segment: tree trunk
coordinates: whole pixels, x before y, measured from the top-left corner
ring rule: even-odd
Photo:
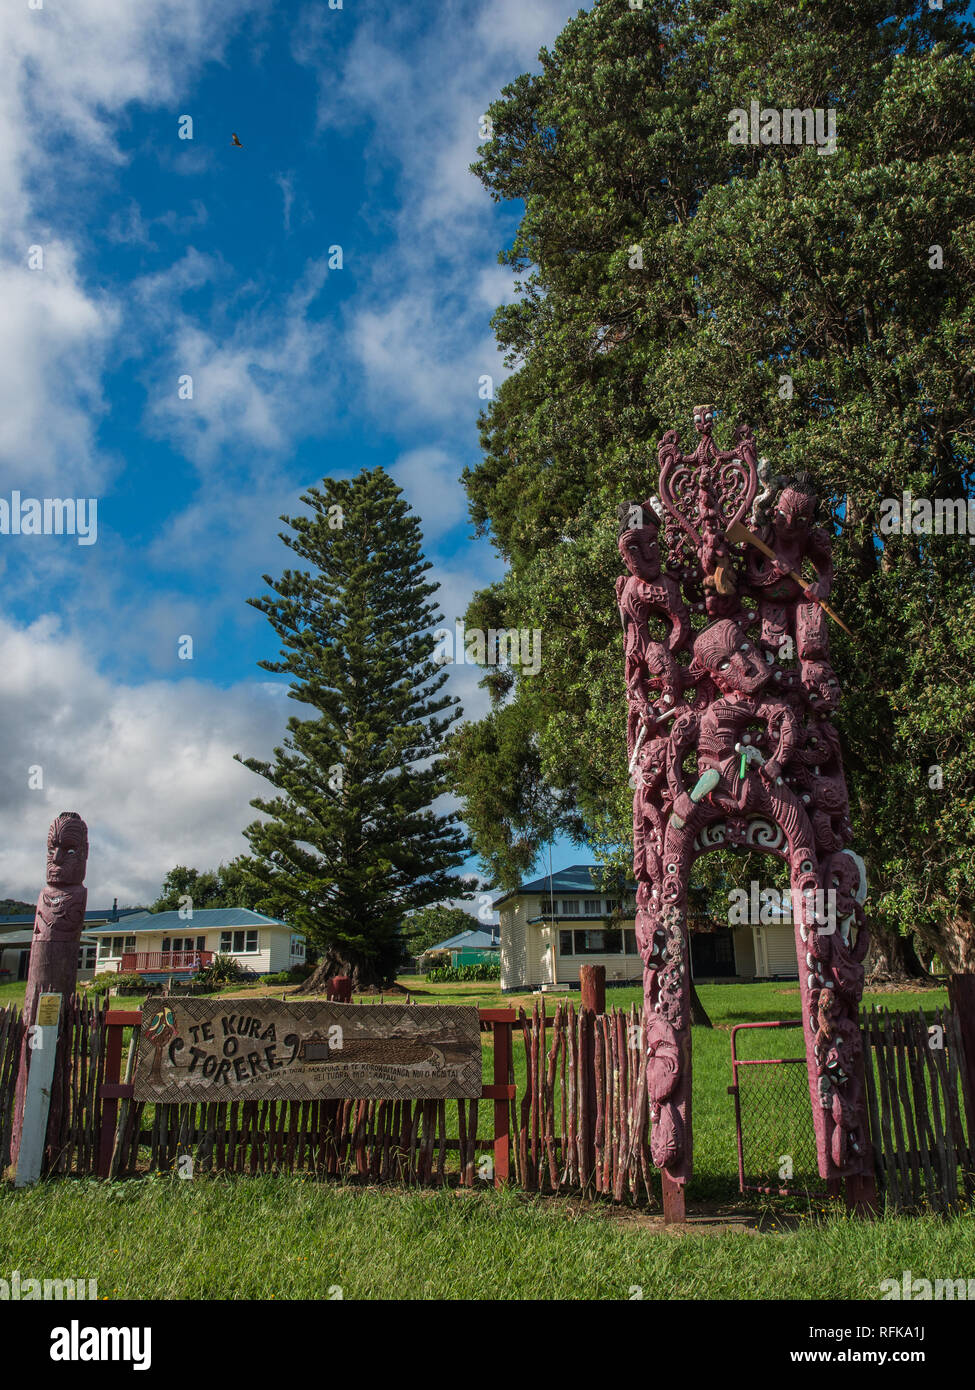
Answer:
[[[691,1024],[708,1028],[713,1028],[713,1024],[698,996],[695,985],[692,979],[690,986]]]
[[[903,936],[895,930],[887,930],[872,921],[870,925],[871,940],[866,963],[866,980],[867,984],[911,981],[930,978],[920,961],[915,948],[913,936]]]
[[[360,993],[375,990],[388,990],[394,985],[394,980],[382,978],[380,972],[368,961],[358,958],[345,958],[333,951],[326,951],[313,973],[296,988],[295,994],[327,994],[328,982],[335,976],[347,976],[351,978],[353,993]]]

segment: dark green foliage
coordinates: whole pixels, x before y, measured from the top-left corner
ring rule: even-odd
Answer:
[[[440,754],[444,734],[459,714],[456,698],[440,693],[448,675],[432,658],[439,612],[429,600],[437,587],[426,581],[419,522],[386,472],[379,467],[349,480],[328,479],[301,498],[309,514],[283,519],[291,530],[280,537],[305,566],[265,580],[272,593],[249,601],[267,617],[282,644],[280,660],[260,663],[265,670],[290,675],[289,696],[304,707],[306,718],[290,717],[287,737],[271,763],[252,758],[241,760],[273,785],[279,794],[251,802],[265,817],[245,830],[254,855],[249,875],[261,887],[261,901],[323,950],[322,974],[351,974],[356,989],[389,985],[403,957],[400,925],[408,911],[457,894],[458,880],[448,872],[463,862],[466,844],[455,814],[435,814],[431,804],[447,789]]]
[[[457,741],[456,784],[466,799],[477,849],[502,882],[530,863],[552,825],[625,860],[631,808],[626,778],[621,637],[613,599],[616,503],[655,491],[657,439],[675,425],[689,448],[691,407],[714,400],[723,448],[736,421],[747,420],[777,472],[809,468],[836,533],[835,601],[858,640],[830,629],[835,663],[847,695],[838,720],[846,751],[856,842],[871,866],[871,908],[888,945],[915,926],[950,969],[975,969],[971,884],[975,878],[975,548],[964,538],[880,535],[881,498],[971,496],[975,406],[972,293],[975,288],[975,72],[963,7],[825,0],[789,7],[763,0],[720,3],[606,0],[569,22],[535,76],[519,76],[489,110],[495,131],[475,169],[495,198],[524,200],[524,217],[505,260],[522,271],[522,298],[495,314],[495,330],[514,370],[482,419],[483,461],[466,475],[472,517],[509,564],[504,580],[474,599],[468,623],[487,608],[495,625],[542,628],[542,673],[518,677],[507,703]],[[729,144],[729,111],[760,106],[837,110],[838,151],[830,157],[806,146]],[[702,875],[741,872],[717,859],[701,863]],[[928,789],[928,765],[943,767],[944,790]],[[929,265],[933,245],[943,248],[942,269]]]
[[[466,931],[478,929],[479,925],[476,919],[462,908],[438,905],[421,908],[409,914],[402,922],[402,935],[404,946],[410,955],[417,956],[438,943]]]
[[[34,912],[36,904],[7,898],[0,900],[0,916],[15,915],[19,915]]]
[[[480,962],[453,967],[449,966],[437,966],[427,971],[425,978],[429,983],[446,983],[500,980],[501,969],[500,963]]]
[[[160,896],[149,909],[153,913],[180,909],[190,900],[194,911],[216,908],[237,907],[257,910],[257,902],[260,896],[260,886],[247,876],[247,856],[239,856],[228,863],[219,865],[216,871],[204,871],[177,865],[167,874]]]
[[[159,982],[149,981],[137,973],[117,973],[107,972],[96,975],[87,986],[88,991],[98,996],[115,990],[120,994],[152,994],[162,988]]]

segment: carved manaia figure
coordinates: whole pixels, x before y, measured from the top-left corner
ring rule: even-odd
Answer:
[[[806,698],[813,710],[833,711],[839,704],[840,688],[830,664],[826,614],[816,599],[828,599],[833,577],[831,546],[827,532],[815,524],[816,494],[805,480],[796,480],[783,487],[769,523],[758,534],[775,553],[774,562],[756,549],[748,549],[745,583],[748,590],[758,598],[762,624],[760,640],[771,660],[789,639],[794,639]],[[789,572],[803,573],[803,563],[808,557],[819,576],[805,591]],[[789,616],[794,611],[794,631],[790,631]]]
[[[687,641],[690,633],[690,619],[676,580],[662,572],[658,539],[659,522],[651,506],[625,502],[619,509],[619,552],[630,573],[628,578],[619,577],[616,582],[617,599],[625,635],[625,674],[629,703],[629,751],[632,758],[636,742],[638,725],[642,721],[650,726],[655,718],[652,707],[655,700],[666,706],[674,706],[682,692],[682,673],[673,653]],[[665,643],[650,637],[649,619],[656,614],[671,626]]]
[[[849,850],[830,855],[823,867],[822,884],[831,908],[820,927],[802,933],[806,938],[809,1000],[817,1028],[815,1046],[820,1075],[819,1086],[820,1103],[830,1113],[835,1125],[831,1142],[831,1157],[838,1168],[844,1169],[853,1157],[861,1154],[866,1127],[862,1081],[862,1044],[856,1017],[864,986],[864,959],[870,942],[863,905],[866,894],[866,876],[863,861]]]

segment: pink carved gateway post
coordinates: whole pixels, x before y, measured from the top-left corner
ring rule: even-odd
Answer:
[[[864,862],[848,848],[852,832],[838,736],[830,719],[841,693],[830,663],[827,614],[845,627],[827,603],[832,574],[830,534],[815,523],[816,496],[805,478],[772,478],[758,466],[750,427],[738,426],[732,449],[720,450],[713,439],[714,406],[700,406],[693,413],[699,441],[693,454],[682,454],[676,431],[667,431],[658,447],[660,497],[619,507],[619,551],[630,575],[615,582],[624,633],[629,765],[634,795],[634,865],[637,884],[637,939],[644,965],[644,1011],[653,1162],[661,1169],[666,1218],[683,1220],[685,1183],[692,1173],[690,987],[687,896],[696,857],[718,847],[763,850],[789,866],[805,1042],[820,1174],[834,1183],[846,1178],[848,1201],[867,1206],[873,1199],[873,1163],[866,1127],[862,1048],[856,1020],[868,937],[863,909],[866,885]],[[662,526],[670,563],[661,558]]]
[[[83,882],[86,871],[88,851],[87,825],[76,812],[61,812],[52,824],[48,833],[46,884],[38,897],[23,1017],[27,1024],[16,1089],[11,1151],[11,1167],[15,1168],[19,1154],[28,1072],[31,1058],[30,1027],[36,1021],[38,998],[41,993],[60,993],[62,997],[62,1021],[65,1004],[75,990],[80,937],[84,926],[87,892]],[[57,1088],[52,1096],[48,1131],[57,1124]]]

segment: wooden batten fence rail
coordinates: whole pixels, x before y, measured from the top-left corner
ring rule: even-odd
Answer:
[[[975,1099],[962,1095],[962,1044],[957,1016],[948,1008],[935,1009],[930,1020],[920,1008],[917,1014],[877,1008],[861,1012],[860,1024],[867,1054],[874,1064],[865,1068],[866,1087],[879,1193],[891,1208],[949,1210],[962,1198],[971,1199],[975,1185],[975,1144],[971,1108]]]
[[[0,1175],[5,1171],[11,1160],[10,1148],[14,1108],[14,1100],[22,1046],[24,1028],[20,1007],[12,1005],[0,1010]]]
[[[560,1001],[553,1018],[536,1002],[530,1014],[518,1011],[526,1060],[526,1084],[521,1098],[514,1150],[516,1179],[520,1187],[539,1192],[587,1191],[606,1195],[618,1202],[642,1199],[657,1202],[650,1158],[645,1041],[636,1005],[598,1015]]]

